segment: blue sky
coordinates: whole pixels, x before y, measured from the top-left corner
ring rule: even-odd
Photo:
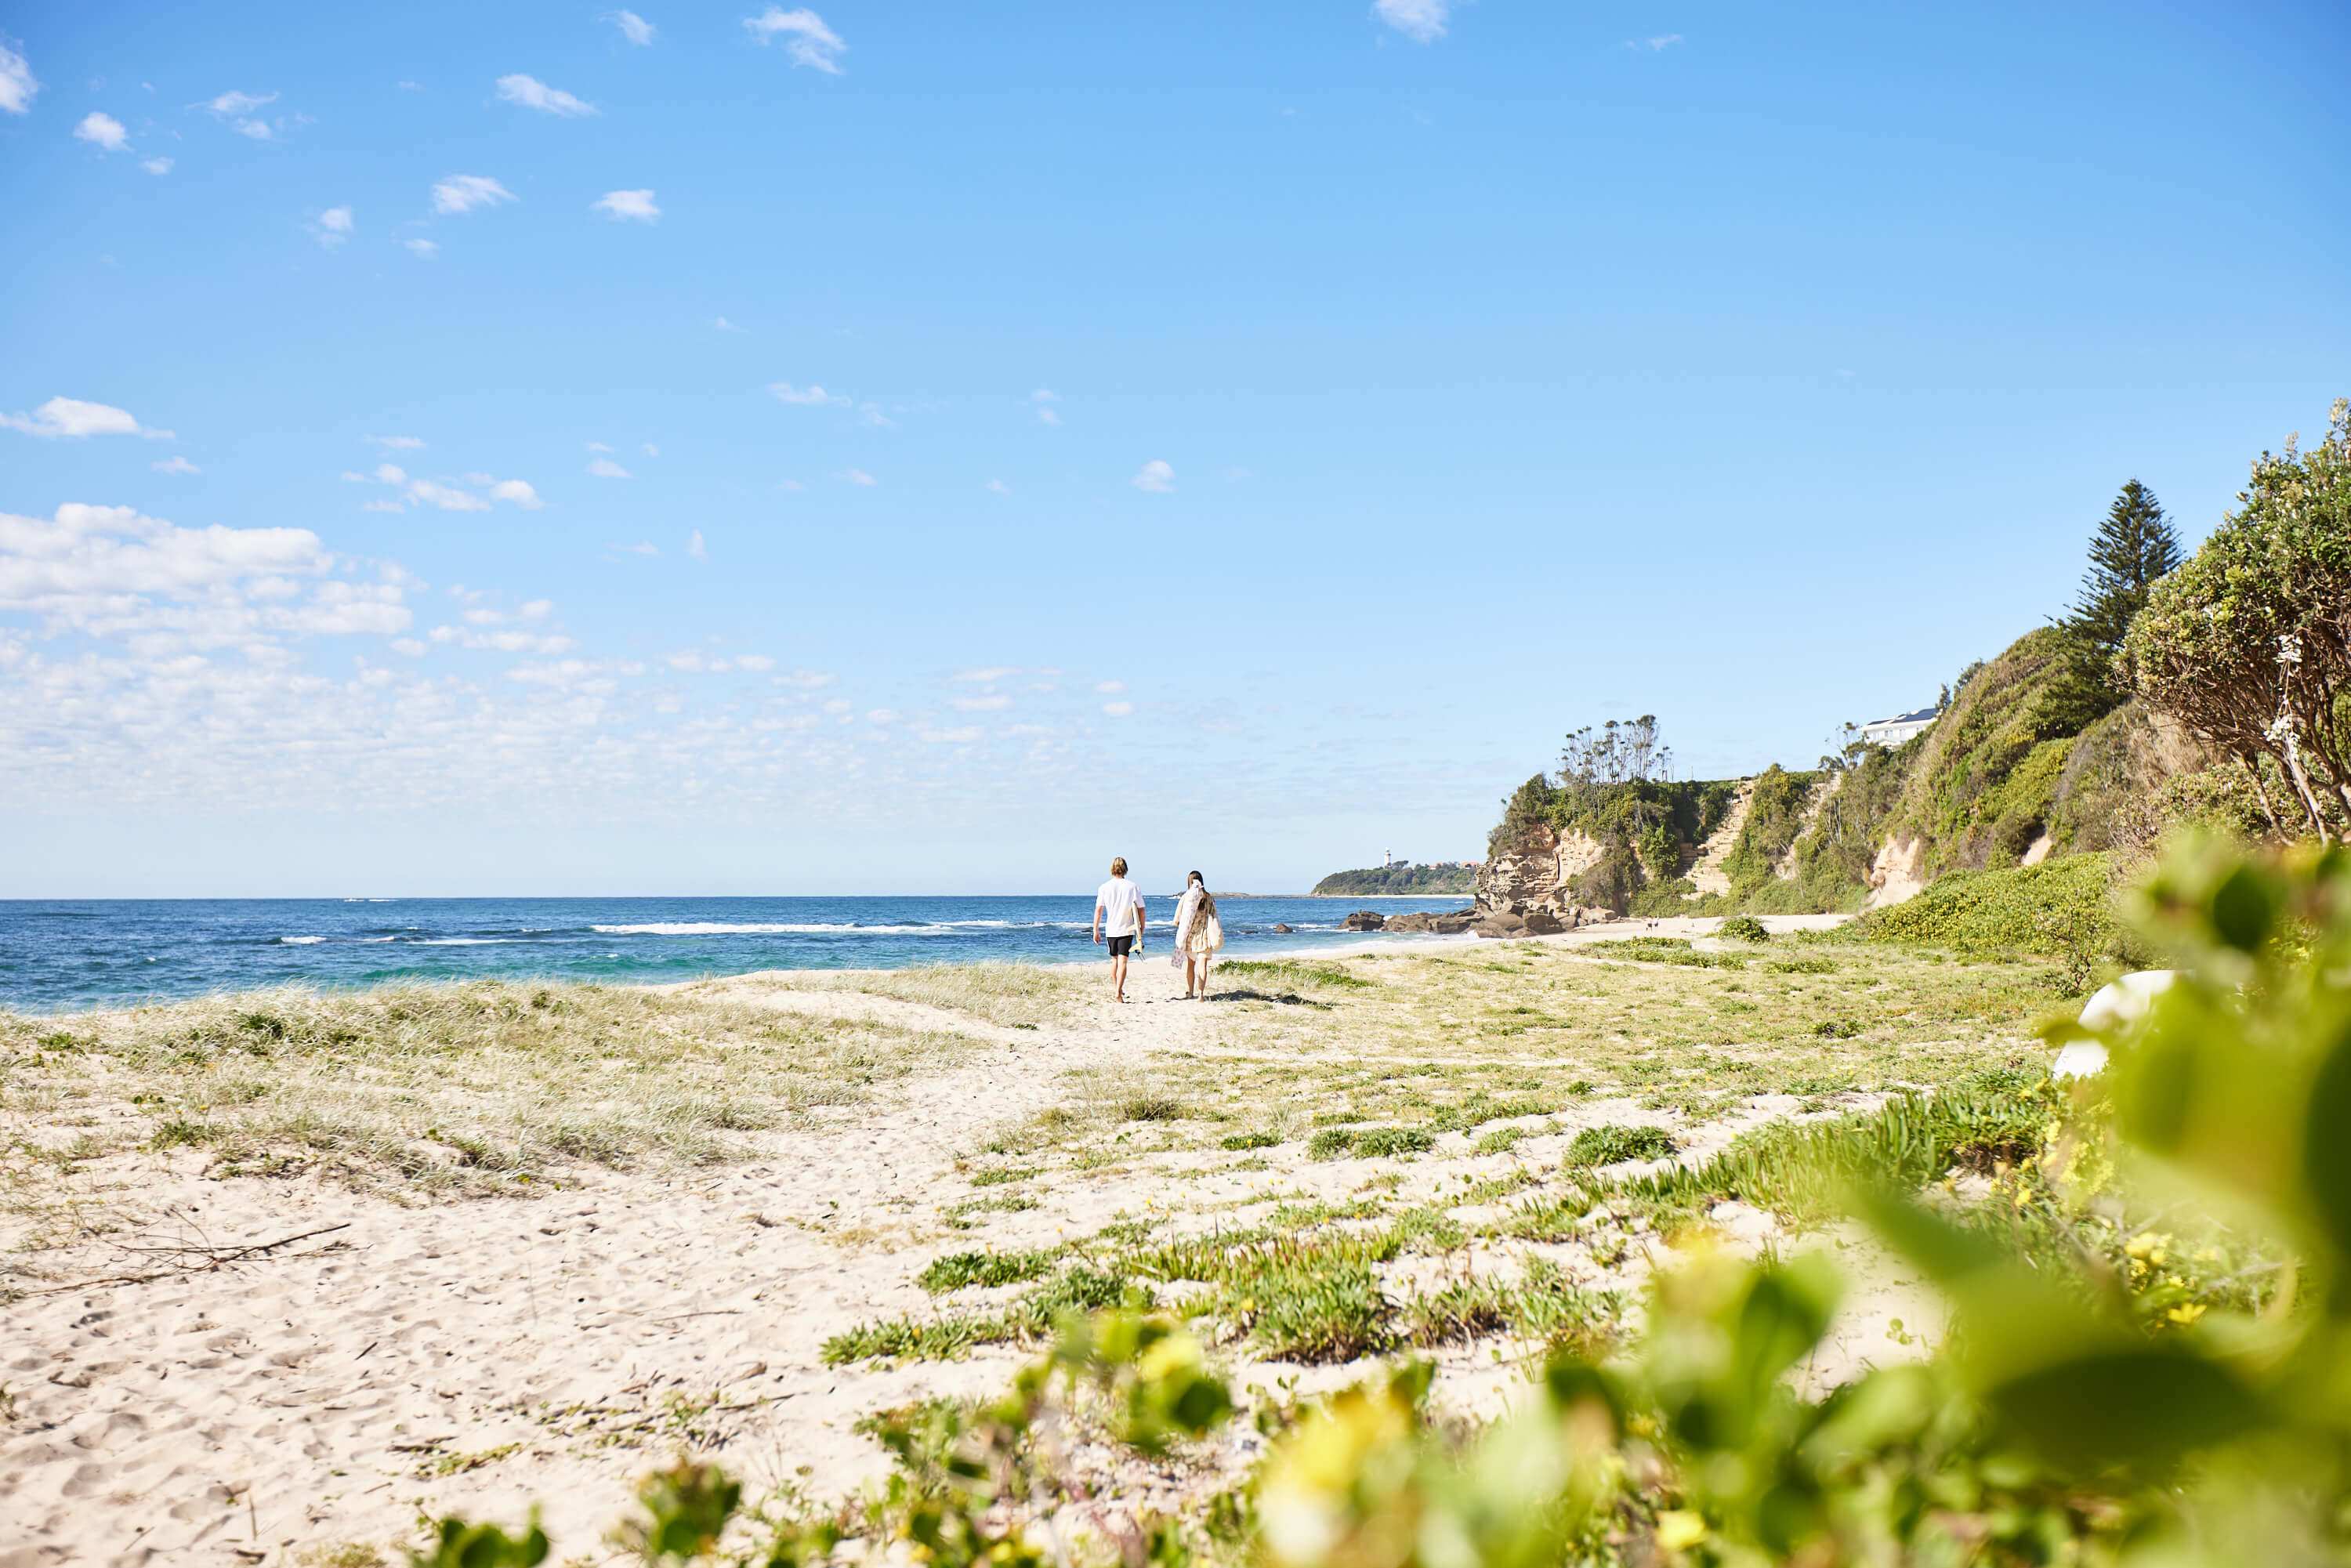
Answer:
[[[2146,480],[2192,539],[2219,519],[2251,459],[2351,392],[2342,6],[1520,5],[663,5],[587,6],[16,5],[0,16],[0,895],[1055,891],[1090,887],[1108,856],[1270,892],[1380,856],[1474,857],[1500,798],[1582,724],[1654,711],[1687,774],[1810,763],[1839,724],[1916,706],[2069,598],[2086,535],[2125,478]]]

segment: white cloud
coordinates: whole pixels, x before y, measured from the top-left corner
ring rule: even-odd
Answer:
[[[509,479],[491,484],[488,493],[493,499],[509,502],[525,510],[541,509],[546,504],[528,483],[516,479]]]
[[[198,649],[241,643],[250,656],[277,633],[395,632],[412,623],[400,580],[368,584],[327,578],[337,559],[310,530],[291,528],[183,528],[125,507],[67,504],[50,519],[0,515],[0,608],[38,615],[48,635],[69,632],[125,640],[152,653],[183,655]]]
[[[599,456],[593,459],[587,465],[586,472],[597,477],[623,479],[632,477],[626,469],[611,459]]]
[[[129,150],[126,129],[120,122],[101,111],[91,111],[77,125],[72,134],[77,139],[88,141],[109,152],[124,152]]]
[[[715,329],[728,332],[741,332],[746,330],[722,315],[714,319],[711,324]]]
[[[984,484],[983,488],[1000,495],[1009,496],[1011,492],[1010,487],[1001,479],[991,479]]]
[[[51,398],[30,414],[0,414],[0,425],[46,439],[60,437],[80,438],[102,434],[140,434],[153,439],[172,439],[172,432],[143,428],[127,410],[59,396]]]
[[[202,473],[201,468],[190,462],[183,456],[175,455],[171,458],[152,463],[150,467],[158,473],[192,475]]]
[[[364,440],[390,450],[404,451],[423,450],[426,444],[422,439],[410,436],[392,436],[389,437],[365,436]]]
[[[1112,695],[1123,693],[1125,689],[1123,682],[1112,680],[1097,683],[1093,688],[1098,694]]]
[[[707,556],[703,535],[699,529],[692,531],[685,551],[689,557],[698,560],[707,560]]]
[[[527,74],[516,73],[502,77],[496,80],[497,95],[500,99],[561,117],[590,116],[599,112],[594,106],[566,91],[553,88]]]
[[[784,479],[778,482],[776,488],[786,491],[803,491],[806,487],[801,482],[790,479]]]
[[[142,161],[141,167],[152,174],[160,176],[169,173],[174,165],[174,160],[166,156],[159,156]]]
[[[951,699],[951,706],[960,711],[970,712],[994,711],[1010,707],[1012,700],[1009,696],[998,695],[991,695],[979,696]]]
[[[1056,395],[1049,390],[1040,388],[1031,394],[1030,401],[1040,422],[1049,425],[1059,425],[1061,422],[1057,412],[1050,405],[1059,401]]]
[[[280,95],[275,92],[263,96],[256,96],[232,89],[198,105],[219,118],[232,119],[251,114],[252,110],[276,101]]]
[[[400,638],[392,641],[389,645],[394,652],[412,658],[421,656],[427,652],[427,645],[423,643],[412,638]]]
[[[430,260],[435,257],[440,247],[436,242],[423,238],[410,238],[402,242],[405,247],[420,258]]]
[[[805,389],[797,389],[789,382],[772,383],[768,390],[779,400],[792,404],[808,405],[833,404],[847,405],[852,401],[845,395],[827,393],[821,386],[812,385]]]
[[[28,113],[33,99],[39,89],[39,85],[33,76],[27,60],[24,55],[8,47],[4,37],[0,37],[0,112],[22,115]]]
[[[972,669],[958,672],[950,678],[954,681],[963,683],[990,683],[1008,678],[1020,673],[1019,668],[997,666]]]
[[[1172,493],[1175,489],[1173,466],[1163,460],[1154,460],[1146,463],[1131,482],[1135,488],[1155,493]]]
[[[1646,49],[1652,52],[1661,51],[1683,41],[1682,35],[1670,34],[1640,39],[1630,39],[1625,41],[1625,47],[1635,49]]]
[[[444,486],[434,481],[420,478],[410,482],[406,494],[410,500],[445,510],[465,511],[487,511],[492,508],[489,501],[470,492]]]
[[[977,726],[969,726],[952,728],[925,730],[920,732],[920,738],[925,742],[938,744],[961,744],[977,740],[983,732]]]
[[[660,455],[657,445],[648,443],[642,445],[643,451],[649,456],[657,458]]]
[[[1120,717],[1131,715],[1134,710],[1134,704],[1125,701],[1117,701],[1102,705],[1102,712],[1110,716]]]
[[[616,449],[607,444],[592,441],[586,444],[584,449],[592,453],[611,453]]]
[[[771,5],[762,16],[745,19],[744,25],[763,46],[782,36],[794,66],[809,66],[829,74],[841,74],[836,59],[847,47],[844,42],[828,27],[812,9],[798,8],[788,12]]]
[[[332,250],[346,243],[355,230],[353,209],[348,206],[327,209],[318,219],[316,235],[323,247]]]
[[[273,132],[268,123],[256,120],[244,120],[236,122],[235,129],[241,134],[257,141],[272,140]]]
[[[652,189],[611,190],[591,204],[591,210],[603,212],[617,219],[627,219],[652,223],[662,214]]]
[[[776,662],[772,657],[758,654],[737,654],[733,661],[738,667],[762,673],[772,670]]]
[[[851,484],[862,486],[874,486],[879,483],[874,476],[862,470],[852,468],[844,471],[842,477]]]
[[[514,194],[494,178],[476,175],[456,174],[448,176],[434,184],[432,193],[434,211],[444,214],[464,214],[479,207],[491,206],[517,200]]]
[[[634,545],[617,545],[611,547],[624,553],[650,557],[657,557],[662,553],[659,549],[649,541],[642,541]]]
[[[885,725],[898,721],[902,716],[897,711],[886,708],[877,708],[868,712],[865,716],[868,722],[876,725]]]
[[[837,678],[833,674],[796,669],[771,677],[777,685],[803,690],[820,689],[835,684]],[[832,699],[824,705],[827,711],[846,711],[850,705],[840,699]]]
[[[853,707],[853,704],[843,698],[833,698],[826,701],[822,706],[823,711],[832,714],[842,715],[850,713]]]
[[[1445,35],[1451,0],[1374,0],[1374,10],[1383,22],[1417,42],[1428,43]]]
[[[518,631],[487,632],[467,631],[446,625],[433,628],[429,635],[433,643],[453,644],[467,650],[508,653],[531,653],[549,654],[564,652],[576,645],[572,639],[560,635],[542,635]]]
[[[630,43],[640,47],[650,46],[657,34],[655,26],[630,10],[623,9],[611,14],[609,18],[617,26]]]

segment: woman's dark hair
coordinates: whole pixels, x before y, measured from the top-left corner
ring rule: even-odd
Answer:
[[[1204,877],[1200,872],[1194,870],[1189,874],[1189,879],[1199,881],[1205,890],[1206,885]]]

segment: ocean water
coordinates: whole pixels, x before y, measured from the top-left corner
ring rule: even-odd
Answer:
[[[288,984],[350,988],[391,981],[527,977],[644,984],[771,968],[886,968],[989,960],[1085,961],[1103,953],[1090,941],[1091,894],[1066,896],[43,901],[0,901],[0,1008],[31,1013]],[[1369,906],[1388,914],[1466,908],[1467,896],[1361,899],[1258,898],[1220,901],[1228,958],[1270,956],[1364,939],[1339,929],[1348,910]],[[1175,897],[1150,894],[1146,954],[1165,961]],[[1396,943],[1447,940],[1398,936]]]

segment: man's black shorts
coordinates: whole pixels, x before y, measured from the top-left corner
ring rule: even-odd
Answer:
[[[1124,957],[1129,955],[1136,938],[1133,934],[1119,936],[1112,936],[1107,938],[1110,955],[1114,957]]]

